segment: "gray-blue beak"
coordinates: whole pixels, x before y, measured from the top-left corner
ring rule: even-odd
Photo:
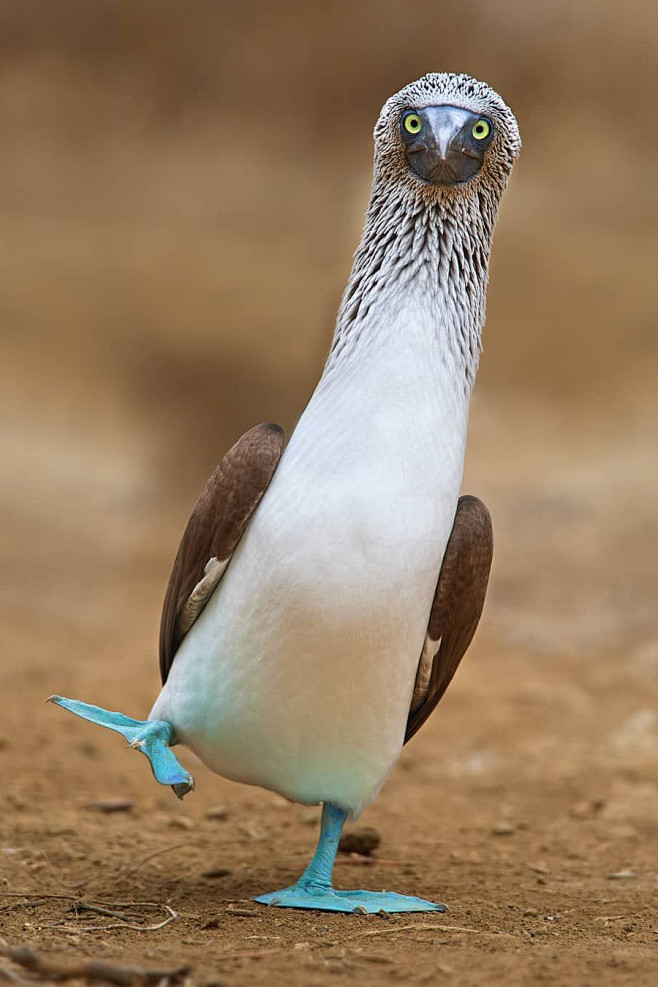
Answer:
[[[449,105],[442,105],[404,111],[400,120],[400,132],[405,145],[406,158],[410,168],[418,177],[429,183],[441,185],[453,185],[467,181],[475,175],[481,167],[486,149],[493,138],[493,126],[490,120],[461,108]]]

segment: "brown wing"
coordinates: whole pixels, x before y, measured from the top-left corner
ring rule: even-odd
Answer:
[[[254,511],[268,487],[282,454],[285,438],[283,430],[277,425],[261,424],[245,433],[224,457],[208,481],[193,511],[183,535],[173,567],[165,597],[160,629],[160,672],[164,684],[181,642],[214,591]]]
[[[493,554],[493,537],[491,519],[486,507],[477,497],[463,496],[459,500],[455,519],[444,557],[435,594],[424,647],[419,666],[405,738],[405,743],[417,732],[435,708],[448,686],[474,635],[483,609]]]

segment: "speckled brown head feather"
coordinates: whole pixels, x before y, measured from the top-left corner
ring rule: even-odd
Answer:
[[[217,585],[254,511],[268,487],[282,454],[285,438],[283,431],[278,425],[261,424],[246,432],[224,457],[208,481],[189,519],[173,567],[165,597],[160,630],[160,667],[162,682],[165,682],[181,641],[205,606]]]
[[[521,148],[519,129],[512,111],[491,87],[465,74],[429,73],[392,96],[384,105],[374,129],[374,176],[364,233],[354,259],[351,275],[341,303],[328,368],[338,367],[347,354],[354,351],[374,305],[381,302],[384,292],[391,309],[412,282],[423,283],[427,298],[440,297],[445,300],[441,329],[447,345],[461,355],[468,387],[473,385],[481,346],[481,332],[485,319],[486,291],[491,244],[500,201]],[[485,116],[493,123],[494,135],[483,157],[483,164],[471,180],[449,186],[424,181],[410,169],[400,131],[401,116],[407,110],[419,110],[444,103]]]
[[[417,732],[435,708],[448,686],[474,635],[483,609],[493,554],[493,535],[490,515],[485,505],[474,496],[462,496],[459,501],[452,532],[445,553],[435,594],[424,648],[419,667],[405,738],[405,743]]]
[[[497,208],[500,197],[508,182],[513,165],[521,150],[521,140],[517,123],[513,113],[498,94],[485,83],[464,74],[442,73],[430,73],[405,87],[388,99],[383,107],[375,128],[374,189],[390,184],[398,192],[403,188],[412,200],[422,199],[427,204],[456,204],[468,201],[479,207],[478,198],[482,194]],[[482,168],[467,183],[449,186],[432,184],[422,181],[409,169],[399,135],[399,118],[404,109],[422,109],[436,103],[448,104],[487,116],[494,123],[494,138],[487,151]]]

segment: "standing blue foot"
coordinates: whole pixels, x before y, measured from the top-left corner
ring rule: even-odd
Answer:
[[[48,700],[84,719],[120,733],[128,742],[131,748],[141,751],[148,758],[155,778],[160,784],[169,785],[180,799],[194,789],[194,779],[182,766],[171,749],[170,745],[173,735],[173,728],[169,722],[161,720],[141,721],[128,717],[121,713],[109,711],[93,705],[59,696],[54,694]]]
[[[313,859],[297,883],[282,890],[258,896],[253,900],[268,905],[282,907],[347,912],[359,914],[426,911],[443,912],[447,910],[445,905],[431,902],[420,898],[388,892],[372,892],[363,890],[347,891],[337,891],[333,889],[331,881],[340,835],[348,813],[330,804],[324,803],[322,813],[321,834]]]

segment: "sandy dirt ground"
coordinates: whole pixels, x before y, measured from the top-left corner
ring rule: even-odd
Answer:
[[[618,580],[613,571],[644,573],[651,556],[647,527],[633,522],[601,479],[612,471],[591,449],[586,469],[543,428],[524,429],[545,437],[542,455],[517,438],[518,465],[513,486],[495,462],[487,417],[480,408],[473,422],[471,489],[484,490],[497,522],[498,551],[490,598],[479,636],[436,714],[405,751],[379,798],[355,826],[376,828],[382,840],[372,860],[340,855],[335,874],[340,886],[394,889],[442,900],[450,909],[444,915],[366,917],[267,910],[250,902],[252,894],[291,884],[305,864],[316,837],[318,811],[213,777],[186,751],[181,756],[196,776],[198,788],[182,803],[152,781],[147,765],[116,738],[42,702],[55,689],[142,716],[157,688],[153,644],[161,584],[152,576],[159,543],[173,544],[173,526],[136,516],[131,564],[113,562],[110,550],[87,577],[74,566],[59,583],[31,558],[30,575],[48,580],[51,612],[39,622],[18,611],[8,615],[0,765],[3,783],[0,829],[0,931],[6,943],[37,946],[49,961],[97,958],[161,969],[189,967],[192,984],[456,984],[653,984],[658,976],[658,784],[658,650],[646,578]],[[125,515],[102,533],[104,545],[121,538]],[[126,810],[107,813],[97,805],[126,798]],[[545,474],[560,447],[559,480]],[[113,914],[81,910],[83,901]],[[618,552],[622,540],[632,557]]]
[[[0,326],[3,335],[0,365],[0,981],[54,982],[57,963],[71,969],[92,960],[141,966],[155,983],[237,987],[444,984],[459,987],[641,987],[658,984],[658,436],[655,259],[658,250],[657,129],[647,118],[647,94],[656,91],[656,3],[576,4],[553,0],[413,4],[367,0],[199,3],[184,9],[179,0],[60,0],[49,18],[26,0],[0,4]],[[356,828],[373,827],[382,839],[372,860],[340,855],[335,871],[338,886],[396,890],[444,901],[447,913],[388,918],[265,910],[250,897],[291,883],[305,866],[316,840],[319,811],[216,778],[183,749],[198,788],[181,803],[152,780],[146,762],[111,735],[43,702],[57,692],[144,717],[158,691],[156,640],[162,596],[183,525],[203,482],[238,434],[259,421],[278,421],[290,432],[322,366],[369,192],[372,125],[383,99],[426,69],[467,70],[495,85],[518,114],[524,145],[496,230],[483,357],[471,419],[465,490],[483,498],[493,514],[496,559],[478,636],[439,708],[408,748]],[[32,973],[7,958],[17,946],[37,949],[44,965]],[[150,978],[107,971],[104,982],[139,983]]]

